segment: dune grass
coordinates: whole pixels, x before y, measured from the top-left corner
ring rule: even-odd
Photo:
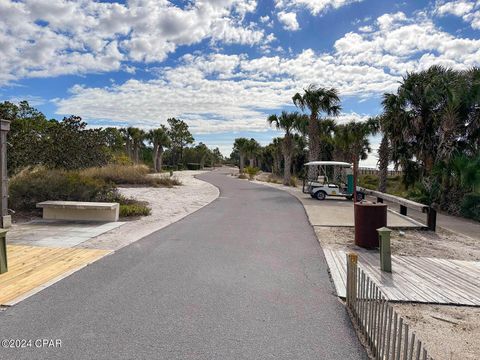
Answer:
[[[144,165],[124,165],[112,164],[101,167],[94,167],[81,170],[82,175],[96,179],[100,179],[106,182],[111,182],[118,185],[143,185],[155,187],[171,187],[181,185],[181,183],[177,178],[166,175],[153,176],[149,174],[149,168]]]

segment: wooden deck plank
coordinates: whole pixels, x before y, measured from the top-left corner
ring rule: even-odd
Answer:
[[[381,289],[383,290],[386,285],[390,286],[390,291],[395,291],[396,293],[395,298],[401,301],[406,301],[413,298],[417,301],[428,302],[432,299],[428,295],[423,293],[417,289],[415,287],[404,275],[400,268],[396,268],[393,273],[385,273],[380,270],[378,261],[377,265],[377,259],[368,259],[365,255],[361,256],[364,260],[363,266],[367,266],[370,274],[374,275],[374,280]],[[391,279],[387,284],[386,279]]]
[[[442,291],[452,292],[455,295],[460,295],[467,299],[471,298],[472,295],[480,298],[480,289],[474,279],[471,281],[466,280],[463,274],[459,272],[455,273],[450,271],[446,271],[444,266],[436,260],[441,260],[439,259],[430,259],[430,261],[417,262],[416,260],[405,256],[402,260],[408,263],[412,267],[418,269],[424,273],[424,276],[430,278],[432,282],[440,286]],[[424,265],[429,263],[433,263],[429,266]]]
[[[344,298],[346,295],[345,287],[346,287],[345,283],[344,283],[340,274],[342,269],[338,267],[337,263],[334,258],[335,253],[329,249],[324,249],[324,253],[327,263],[329,267],[331,276],[334,283],[335,291],[336,289],[337,296]]]
[[[6,304],[17,298],[32,292],[55,279],[62,277],[63,274],[67,274],[79,269],[89,264],[112,252],[107,250],[60,248],[35,247],[20,245],[7,245],[9,265],[9,272],[0,275],[0,304]]]
[[[450,303],[454,304],[461,303],[468,305],[475,305],[468,298],[461,295],[458,290],[451,289],[448,283],[443,279],[439,279],[437,276],[431,275],[427,269],[421,266],[422,262],[414,263],[410,263],[406,258],[398,259],[399,263],[404,265],[408,270],[411,278],[417,281],[419,290],[422,290],[431,294],[433,298],[428,302],[433,302]]]
[[[475,262],[406,256],[392,256],[393,273],[385,273],[380,270],[379,255],[370,251],[358,250],[359,260],[359,265],[381,290],[387,299],[391,301],[409,301],[425,303],[451,304],[480,306],[480,282],[476,279],[480,279],[480,262]],[[330,269],[337,293],[346,294],[346,268],[345,251],[334,249],[323,248]]]

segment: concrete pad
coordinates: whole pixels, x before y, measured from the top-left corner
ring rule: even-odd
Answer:
[[[17,225],[13,225],[7,235],[7,242],[10,244],[19,244],[35,246],[47,247],[68,248],[73,247],[111,230],[119,227],[126,222],[116,222],[100,223],[96,221],[85,222],[81,221],[71,222],[73,221],[49,220],[36,220],[31,222]]]
[[[256,181],[256,183],[276,188],[290,193],[298,199],[303,205],[312,226],[347,227],[354,227],[354,211],[353,202],[343,198],[337,197],[330,197],[322,201],[317,200],[306,194],[302,193],[301,188],[284,187],[283,185]],[[396,229],[414,229],[425,228],[425,225],[409,217],[400,214],[394,211],[389,208],[387,215],[387,226]]]
[[[352,201],[344,200],[328,199],[321,201],[309,198],[301,199],[310,221],[313,226],[339,226],[354,227],[354,209]],[[387,226],[391,228],[417,228],[424,226],[417,221],[401,215],[393,211],[389,210],[387,214]]]

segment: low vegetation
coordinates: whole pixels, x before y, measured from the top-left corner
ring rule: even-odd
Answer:
[[[38,202],[53,200],[76,201],[111,201],[118,197],[118,192],[114,184],[105,181],[101,179],[92,178],[75,171],[61,170],[49,170],[43,167],[38,167],[30,169],[24,169],[15,176],[11,178],[9,186],[9,208],[16,210],[35,210]]]
[[[122,197],[120,205],[120,217],[134,217],[147,216],[151,214],[151,209],[146,202],[141,202],[133,199],[123,198]]]
[[[394,195],[403,197],[407,197],[408,193],[402,181],[402,177],[398,175],[396,176],[387,176],[387,193]],[[379,184],[379,175],[368,174],[366,175],[360,175],[358,181],[359,179],[359,186],[364,187],[370,189],[377,189]]]
[[[182,185],[180,181],[174,177],[166,175],[153,176],[149,175],[149,168],[145,165],[139,165],[127,166],[115,164],[111,164],[103,167],[94,167],[86,169],[80,171],[81,174],[88,177],[102,180],[107,182],[111,182],[117,185],[143,185],[155,187],[172,187],[178,185]]]
[[[250,180],[253,180],[255,176],[256,175],[257,175],[260,170],[259,168],[251,166],[247,166],[246,168],[245,166],[245,172],[249,177]]]
[[[117,184],[127,184],[169,187],[181,184],[177,179],[166,176],[153,177],[148,175],[148,168],[144,166],[131,166],[111,165],[104,168],[91,168],[83,170],[71,170],[49,169],[40,166],[31,168],[26,168],[11,178],[9,186],[9,207],[15,211],[35,211],[37,202],[52,200],[97,202],[120,202],[120,217],[148,216],[152,210],[145,203],[124,197],[118,192]]]

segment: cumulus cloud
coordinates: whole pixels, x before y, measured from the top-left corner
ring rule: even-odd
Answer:
[[[287,8],[295,8],[304,7],[308,9],[313,15],[321,14],[331,9],[336,9],[356,2],[360,2],[364,0],[275,0],[276,6],[277,7],[282,9]]]
[[[214,43],[254,45],[269,43],[273,38],[254,24],[244,24],[245,13],[255,11],[257,4],[256,0],[239,0],[193,1],[184,7],[175,6],[172,2],[165,0],[130,0],[127,4],[98,2],[89,0],[74,1],[52,0],[24,0],[22,1],[0,1],[0,84],[27,77],[40,77],[131,69],[122,65],[127,61],[150,62],[161,62],[180,45],[191,45],[207,39]]]
[[[297,20],[296,13],[292,12],[286,12],[282,11],[277,14],[279,20],[283,25],[284,29],[292,31],[296,31],[300,29],[300,28],[299,24]]]
[[[441,16],[449,14],[460,17],[465,21],[469,23],[473,29],[480,29],[480,1],[457,0],[455,1],[443,1],[437,2],[436,7],[436,13]]]
[[[367,98],[395,90],[406,71],[425,69],[434,64],[441,64],[459,69],[480,65],[480,40],[460,38],[441,30],[430,20],[421,16],[410,20],[402,12],[380,16],[371,26],[369,31],[349,32],[336,41],[331,52],[317,52],[309,48],[296,55],[251,57],[245,54],[228,55],[222,54],[186,54],[177,67],[159,68],[154,79],[146,81],[132,80],[106,87],[95,87],[75,86],[68,97],[56,100],[59,114],[80,114],[86,118],[98,120],[107,119],[144,126],[155,126],[169,117],[176,116],[187,119],[196,133],[235,131],[266,131],[265,119],[267,115],[292,105],[291,98],[295,92],[300,91],[311,83],[337,88],[343,96]],[[338,120],[363,119],[368,115],[346,114]]]

